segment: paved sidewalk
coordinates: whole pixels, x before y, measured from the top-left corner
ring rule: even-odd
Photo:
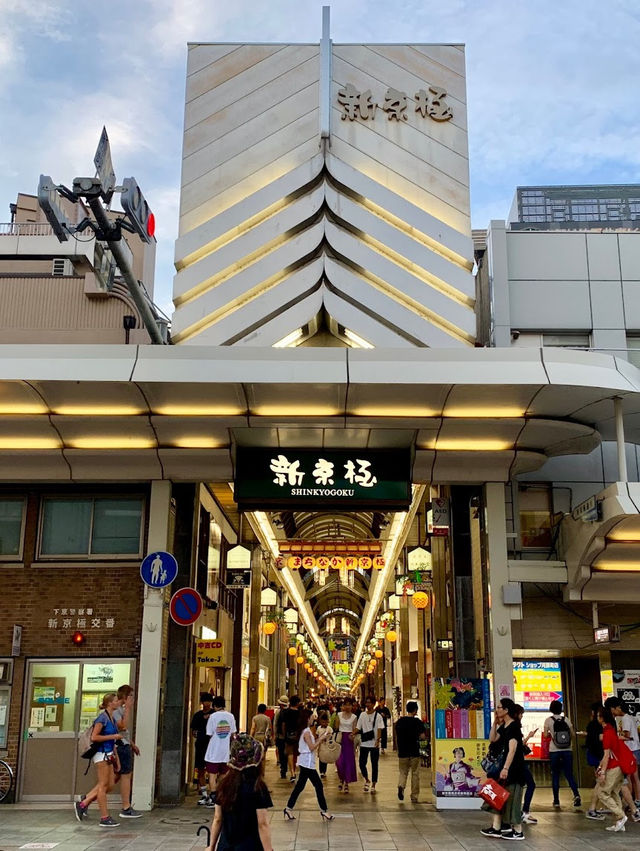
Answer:
[[[334,768],[330,765],[325,786],[329,805],[337,817],[329,824],[321,822],[312,787],[308,785],[298,802],[295,821],[285,821],[282,812],[291,788],[290,783],[279,779],[270,752],[267,779],[274,801],[271,819],[274,851],[436,851],[484,851],[497,845],[496,840],[486,840],[478,831],[489,823],[487,816],[480,812],[460,811],[436,812],[432,805],[428,771],[423,771],[421,803],[399,802],[396,795],[397,759],[392,753],[380,759],[381,776],[377,795],[363,794],[362,783],[354,784],[349,795],[339,795]],[[16,851],[29,848],[56,848],[63,851],[187,851],[205,847],[205,834],[195,836],[199,826],[210,822],[212,813],[196,806],[195,794],[179,807],[157,809],[138,820],[121,820],[118,828],[108,830],[99,828],[97,811],[91,811],[86,821],[80,824],[75,820],[71,805],[49,809],[36,809],[22,805],[0,805],[0,851]],[[534,809],[540,824],[526,828],[526,847],[545,851],[609,849],[637,850],[640,846],[640,824],[629,823],[625,833],[612,834],[603,830],[607,823],[587,821],[583,811],[574,812],[568,788],[561,791],[563,807],[559,812],[552,809],[550,789],[538,789],[534,801]]]

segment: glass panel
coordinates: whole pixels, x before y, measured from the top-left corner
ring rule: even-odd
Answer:
[[[88,554],[91,519],[92,501],[88,499],[48,499],[44,501],[41,550],[42,555]]]
[[[75,719],[76,701],[79,677],[79,663],[34,663],[32,670],[31,697],[27,725],[29,729],[41,732],[75,732]]]
[[[640,368],[640,337],[627,337],[628,357],[629,362],[633,365]]]
[[[550,491],[544,487],[522,489],[519,493],[519,509],[521,542],[523,547],[538,548],[548,548],[552,547],[551,522],[551,498]]]
[[[15,499],[4,499],[0,500],[0,555],[8,555],[10,556],[19,555],[21,543],[22,521],[24,505],[24,499],[17,498]]]
[[[222,535],[220,526],[212,519],[209,528],[209,543],[207,557],[207,595],[212,599],[218,599],[214,596],[217,592],[217,585],[220,571],[221,551],[221,545]]]
[[[10,689],[9,685],[4,687],[0,687],[0,748],[7,748],[7,736],[9,716],[10,694]]]
[[[132,499],[95,499],[94,518],[91,550],[91,554],[138,554],[140,550],[140,534],[142,515],[142,497]]]
[[[123,685],[131,684],[131,662],[117,663],[102,662],[95,664],[85,664],[83,670],[81,703],[80,730],[84,729],[92,723],[100,712],[99,708],[106,694],[116,692]]]

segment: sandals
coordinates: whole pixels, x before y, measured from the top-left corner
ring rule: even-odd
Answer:
[[[364,787],[363,791],[366,793],[370,791],[370,785],[369,781],[366,781],[364,785]]]

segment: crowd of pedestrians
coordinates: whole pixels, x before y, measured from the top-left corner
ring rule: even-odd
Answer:
[[[334,817],[328,810],[324,786],[329,763],[335,763],[339,792],[347,795],[361,774],[364,793],[376,794],[381,756],[387,749],[392,731],[398,759],[398,800],[403,801],[410,776],[410,802],[419,802],[420,788],[421,746],[428,739],[427,726],[418,716],[418,703],[411,700],[393,728],[391,714],[384,700],[367,697],[362,708],[351,696],[338,701],[328,699],[304,705],[298,696],[281,696],[274,714],[260,703],[246,733],[238,733],[234,715],[226,710],[224,697],[200,694],[201,708],[193,715],[190,726],[194,744],[194,766],[200,793],[198,805],[214,809],[209,849],[245,851],[256,848],[272,849],[267,811],[273,803],[264,781],[265,756],[273,744],[281,779],[294,784],[283,812],[285,820],[295,820],[295,807],[308,782],[312,785],[322,820],[332,821]],[[587,764],[593,768],[595,783],[586,817],[601,822],[610,814],[614,822],[605,829],[612,832],[623,832],[629,819],[640,823],[640,743],[637,719],[619,697],[610,697],[603,703],[593,703],[587,730],[576,733],[559,700],[552,701],[540,735],[548,746],[553,806],[560,807],[560,787],[562,776],[571,790],[576,810],[582,803],[572,767],[576,735],[585,737]],[[499,700],[489,735],[487,775],[506,788],[509,797],[499,811],[490,802],[482,805],[492,816],[492,823],[481,831],[485,837],[524,840],[523,825],[538,823],[531,810],[536,785],[525,756],[530,754],[529,742],[539,729],[522,736],[523,708],[507,697]],[[88,794],[73,804],[77,820],[82,822],[95,801],[100,812],[99,826],[107,828],[119,826],[108,810],[107,797],[119,782],[121,805],[120,818],[140,818],[131,801],[133,758],[140,752],[131,736],[134,696],[132,687],[124,684],[117,692],[104,695],[100,712],[91,729],[92,757],[97,782]]]

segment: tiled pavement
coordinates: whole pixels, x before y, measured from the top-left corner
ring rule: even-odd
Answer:
[[[290,782],[278,780],[270,752],[267,777],[274,801],[271,823],[274,851],[414,851],[462,851],[482,851],[496,846],[497,840],[486,840],[478,831],[489,822],[487,816],[480,812],[458,811],[436,812],[432,805],[427,772],[423,771],[421,803],[398,802],[396,794],[396,758],[390,753],[380,759],[381,776],[376,797],[363,793],[361,782],[347,796],[338,794],[335,772],[330,765],[326,785],[328,803],[337,818],[329,824],[321,822],[312,788],[309,784],[298,802],[295,821],[284,821],[282,811],[290,790]],[[46,810],[17,805],[0,805],[0,851],[16,851],[29,848],[56,848],[60,851],[186,851],[205,847],[204,833],[196,837],[197,828],[210,820],[211,811],[202,812],[192,795],[183,806],[171,809],[158,808],[136,821],[121,821],[120,827],[107,831],[97,826],[97,812],[91,812],[85,824],[77,824],[70,805]],[[562,811],[552,810],[550,789],[538,789],[533,808],[540,824],[526,828],[526,846],[541,851],[592,851],[596,849],[640,849],[640,825],[629,824],[625,833],[613,834],[604,831],[605,823],[586,821],[583,811],[574,813],[568,789],[562,791]]]

